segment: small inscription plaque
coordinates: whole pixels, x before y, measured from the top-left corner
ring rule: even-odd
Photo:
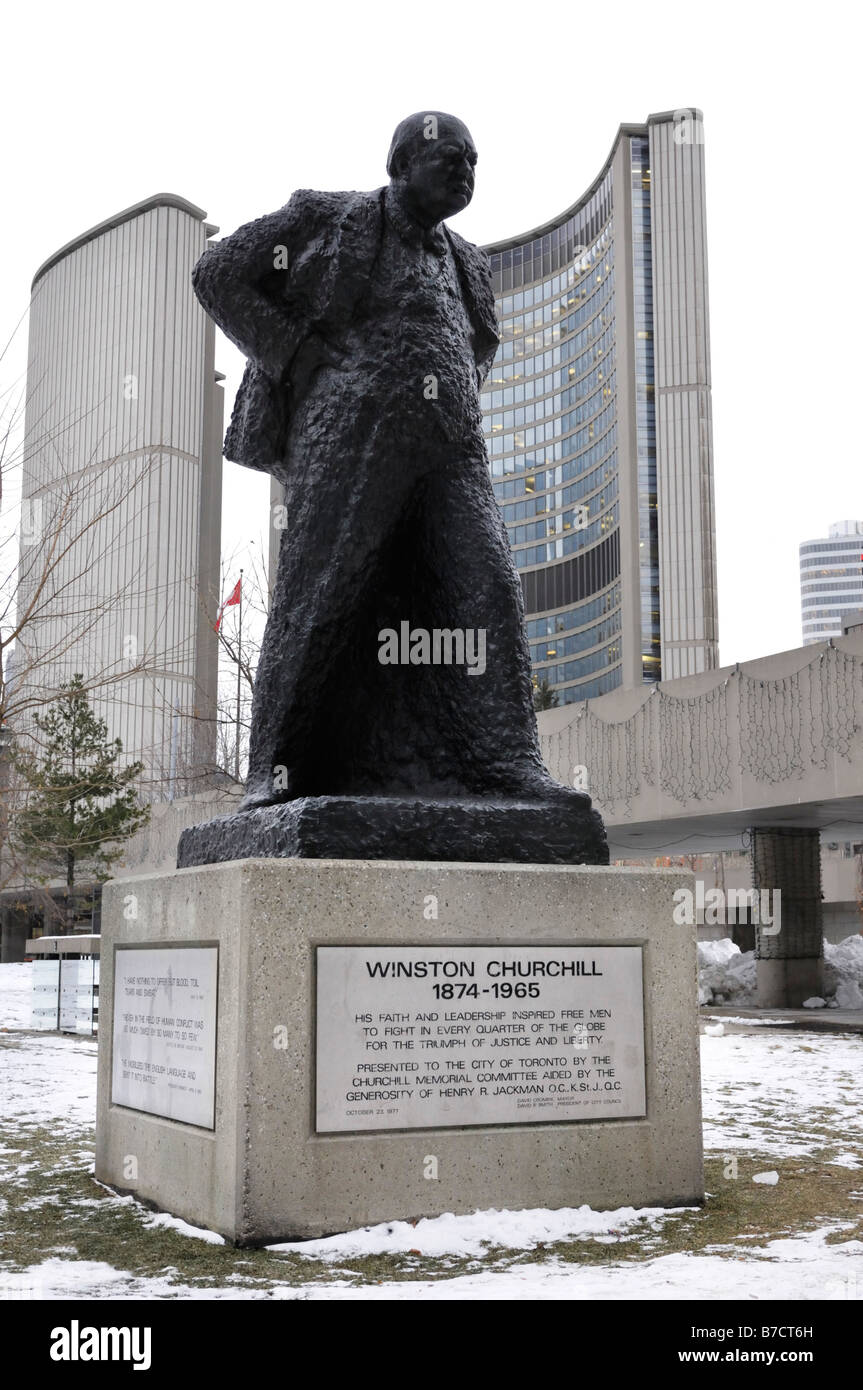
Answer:
[[[218,955],[217,947],[147,947],[115,950],[112,1080],[112,1103],[213,1130],[215,1123],[215,1079]]]
[[[328,1132],[615,1119],[645,1115],[642,951],[637,946],[349,947],[317,947],[317,1132]]]

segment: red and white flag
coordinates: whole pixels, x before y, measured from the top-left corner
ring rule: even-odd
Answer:
[[[224,610],[229,606],[236,605],[241,602],[241,587],[242,579],[238,579],[236,585],[228,598],[221,605],[216,622],[213,629],[218,633]]]

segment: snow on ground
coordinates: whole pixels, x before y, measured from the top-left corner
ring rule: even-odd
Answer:
[[[863,1242],[825,1243],[836,1228],[828,1227],[772,1241],[748,1249],[746,1260],[729,1258],[719,1250],[705,1254],[679,1253],[637,1263],[611,1263],[607,1265],[568,1265],[557,1259],[439,1280],[394,1280],[357,1287],[344,1278],[298,1287],[276,1284],[265,1292],[235,1287],[207,1288],[188,1286],[163,1278],[137,1278],[102,1262],[50,1259],[19,1274],[0,1273],[0,1298],[147,1299],[244,1299],[268,1297],[278,1300],[512,1300],[520,1297],[535,1300],[704,1300],[730,1299],[843,1300],[863,1298]]]
[[[863,1299],[863,1245],[848,1222],[825,1223],[806,1231],[775,1227],[773,1236],[740,1232],[733,1243],[651,1256],[651,1243],[673,1224],[693,1217],[677,1210],[627,1208],[601,1213],[583,1207],[561,1211],[487,1212],[408,1222],[396,1221],[322,1240],[273,1246],[271,1255],[309,1263],[309,1278],[259,1281],[228,1272],[217,1288],[187,1283],[189,1276],[169,1267],[148,1275],[77,1256],[59,1208],[41,1259],[21,1270],[0,1262],[0,1298],[383,1299],[720,1299],[724,1298]],[[800,1157],[825,1164],[834,1173],[863,1167],[863,1042],[858,1035],[768,1030],[702,1037],[702,1075],[706,1150],[715,1154],[759,1155],[755,1173]],[[96,1042],[87,1039],[14,1031],[0,1034],[0,1115],[14,1135],[0,1151],[0,1179],[26,1184],[35,1165],[25,1161],[29,1136],[41,1129],[64,1142],[79,1175],[91,1171],[95,1096]],[[87,1195],[84,1186],[69,1206],[109,1213],[122,1210],[137,1218],[141,1231],[165,1228],[188,1237],[190,1248],[207,1241],[219,1259],[218,1238],[172,1217],[154,1214],[129,1197]],[[358,1282],[357,1272],[339,1268],[339,1262],[358,1257],[414,1254],[443,1261],[434,1279],[387,1276],[379,1282]],[[25,966],[0,966],[0,1020],[19,1019]],[[561,1257],[544,1247],[576,1240],[604,1248],[601,1261]],[[840,967],[853,969],[859,947],[850,946]],[[447,1274],[446,1260],[468,1260],[467,1269]],[[781,1173],[779,1184],[753,1188],[766,1194],[784,1191]],[[644,1258],[631,1258],[634,1242],[640,1241]],[[33,1197],[33,1210],[54,1198]],[[5,1225],[0,1201],[0,1245]]]
[[[719,1020],[724,1025],[739,1025],[757,1027],[789,1027],[786,1019],[759,1018],[748,1016],[740,1016],[712,1015],[708,1013],[703,1017]]]
[[[187,1286],[172,1280],[170,1270],[161,1278],[140,1277],[101,1261],[97,1261],[52,1257],[17,1273],[0,1270],[0,1300],[61,1299],[81,1300],[128,1299],[248,1299],[262,1297],[259,1291],[234,1288],[215,1289]],[[307,1297],[305,1290],[287,1290],[287,1297]]]
[[[23,1034],[18,1036],[17,1045],[10,1046],[8,1037],[3,1040],[7,1045],[3,1046],[0,1113],[6,1121],[13,1116],[22,1124],[50,1126],[56,1132],[65,1130],[75,1132],[94,1123],[97,1041],[53,1034]]]
[[[863,1241],[826,1245],[825,1238],[833,1233],[829,1227],[800,1236],[767,1242],[763,1247],[749,1250],[746,1262],[717,1254],[675,1254],[637,1263],[569,1267],[553,1259],[543,1265],[525,1265],[502,1272],[492,1271],[441,1281],[391,1281],[384,1285],[355,1288],[319,1284],[304,1291],[303,1297],[311,1299],[467,1299],[620,1300],[652,1300],[781,1299],[806,1300],[863,1298]],[[295,1291],[285,1291],[276,1297],[295,1297]]]
[[[701,1036],[702,1094],[705,1149],[723,1152],[749,1150],[778,1157],[806,1156],[833,1140],[863,1144],[863,1107],[861,1103],[861,1067],[863,1040],[856,1034],[814,1034],[799,1030],[786,1033],[726,1034],[722,1036]],[[836,1113],[841,1117],[842,1131],[836,1134]]]
[[[28,963],[5,963],[0,966],[0,1029],[29,1029],[31,1022],[31,990],[32,964]]]

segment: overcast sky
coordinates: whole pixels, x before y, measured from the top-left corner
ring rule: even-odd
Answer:
[[[50,253],[98,221],[156,192],[174,191],[204,208],[223,233],[284,203],[296,187],[373,189],[385,182],[385,157],[394,124],[413,110],[448,109],[468,122],[480,152],[474,201],[453,223],[463,236],[480,243],[528,230],[569,206],[595,177],[622,121],[643,122],[650,113],[695,105],[704,110],[721,659],[726,664],[801,645],[797,544],[841,518],[863,517],[859,414],[861,394],[861,229],[858,161],[860,33],[851,4],[823,3],[814,8],[761,3],[693,5],[656,0],[642,5],[419,3],[318,4],[208,3],[95,4],[19,4],[3,17],[4,61],[0,87],[6,202],[0,263],[0,335],[5,343],[27,306],[31,276]],[[247,546],[266,535],[267,480],[226,462],[223,551],[236,569]],[[221,338],[216,353],[231,403],[243,359]],[[4,386],[24,367],[26,321],[0,371]]]

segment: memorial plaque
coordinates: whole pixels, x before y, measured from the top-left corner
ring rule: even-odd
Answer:
[[[111,1103],[209,1129],[215,1128],[215,1074],[218,962],[218,947],[167,947],[117,948],[115,955],[112,1075]]]
[[[554,1122],[642,1117],[646,1114],[643,1012],[642,951],[638,946],[530,946],[476,947],[317,947],[317,1132],[328,1132]]]

